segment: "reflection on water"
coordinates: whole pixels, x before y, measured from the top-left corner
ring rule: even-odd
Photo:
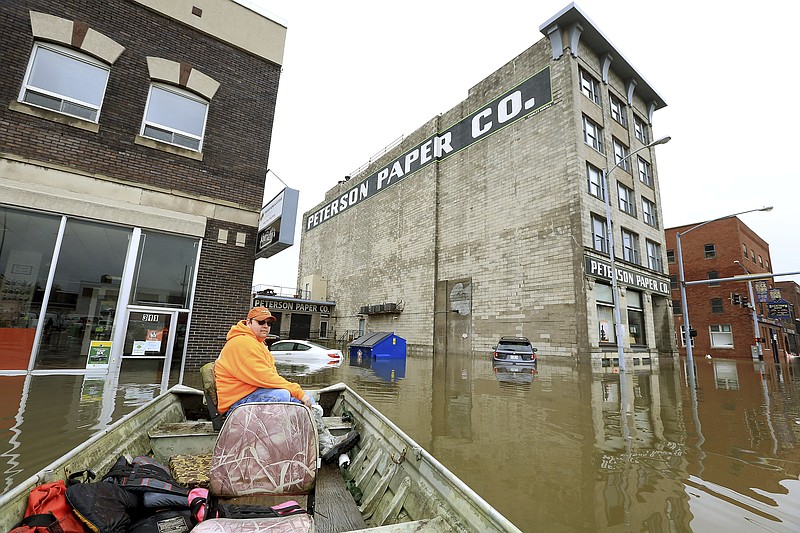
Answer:
[[[800,361],[762,362],[705,359],[696,361],[697,392],[689,395],[685,362],[666,358],[630,370],[622,376],[611,371],[557,358],[542,357],[533,369],[496,367],[487,355],[436,354],[428,357],[411,356],[393,372],[345,359],[337,368],[282,367],[281,371],[310,389],[344,380],[523,530],[558,531],[684,531],[741,530],[800,531],[800,402]],[[102,390],[110,385],[76,376],[0,377],[0,428],[4,490],[20,481],[112,420],[158,393],[157,379],[132,372],[122,377],[111,406],[104,404]],[[23,390],[28,392],[20,409]]]

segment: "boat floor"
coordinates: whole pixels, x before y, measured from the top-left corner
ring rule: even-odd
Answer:
[[[318,473],[315,494],[315,512],[314,516],[315,532],[320,533],[332,533],[362,529],[368,527],[363,518],[355,502],[346,487],[344,479],[337,468],[330,464],[324,464]]]

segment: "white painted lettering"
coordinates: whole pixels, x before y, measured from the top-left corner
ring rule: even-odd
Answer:
[[[403,176],[404,172],[401,165],[399,161],[395,161],[392,166],[392,169],[389,177],[389,181],[391,181],[392,177],[396,177],[399,178]]]
[[[452,132],[448,131],[444,135],[435,137],[434,151],[437,158],[441,158],[443,153],[448,153],[454,151],[451,145],[452,137]]]
[[[404,170],[406,174],[410,171],[410,167],[413,162],[419,159],[419,151],[420,150],[416,149],[406,154],[405,159],[405,163]]]
[[[369,189],[368,184],[365,180],[365,182],[361,183],[359,187],[359,200],[366,198],[368,195]],[[355,202],[351,202],[351,204],[353,203]]]
[[[388,168],[384,168],[378,173],[377,182],[377,188],[379,191],[382,187],[384,181],[388,181],[389,177],[389,170]]]
[[[522,108],[521,91],[516,91],[509,95],[499,102],[497,110],[498,118],[498,122],[502,124],[515,117],[521,112]]]
[[[432,160],[431,149],[432,140],[429,140],[420,147],[420,164],[422,165]]]
[[[491,109],[485,109],[479,113],[474,116],[472,120],[472,134],[473,140],[489,131],[493,124],[491,121],[487,121],[483,124],[481,124],[481,119],[489,117],[492,114]]]

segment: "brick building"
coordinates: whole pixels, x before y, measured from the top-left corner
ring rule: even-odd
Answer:
[[[790,318],[788,322],[790,326],[785,329],[786,338],[786,342],[789,352],[795,355],[800,354],[800,336],[797,335],[800,330],[800,318],[797,311],[800,310],[800,285],[793,281],[778,281],[776,280],[774,284],[775,288],[779,289],[781,298],[789,302]]]
[[[254,263],[255,239],[262,198],[286,29],[284,25],[229,0],[20,0],[0,3],[3,61],[0,89],[0,372],[7,374],[85,371],[92,367],[151,372],[164,383],[177,381],[184,357],[189,375],[219,352],[221,335],[248,309]]]
[[[466,99],[445,113],[428,121],[381,157],[328,191],[323,202],[304,215],[298,281],[316,300],[336,302],[329,324],[339,338],[365,331],[395,331],[412,345],[450,351],[488,351],[502,335],[527,336],[542,354],[589,357],[598,364],[613,365],[616,345],[604,196],[609,193],[625,336],[622,342],[634,365],[660,353],[674,353],[674,346],[659,189],[651,126],[654,112],[667,104],[583,13],[573,3],[539,27],[544,37],[471,89]],[[609,177],[610,191],[606,191],[602,174],[619,162]]]
[[[761,357],[771,360],[786,354],[791,323],[769,317],[767,298],[772,299],[767,291],[774,289],[773,279],[766,277],[764,282],[753,281],[755,303],[751,299],[747,281],[727,281],[706,284],[688,285],[686,291],[690,327],[697,333],[693,340],[693,352],[698,355],[726,358],[760,358],[751,305],[756,307]],[[676,233],[681,233],[681,245],[686,282],[772,272],[769,245],[736,216],[713,221],[684,234],[698,223],[665,229],[669,270],[671,282],[676,333],[679,337],[678,344],[680,353],[685,354],[684,325],[679,284],[679,266],[677,262]]]

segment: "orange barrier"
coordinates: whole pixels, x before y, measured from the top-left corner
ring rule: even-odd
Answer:
[[[35,328],[0,328],[0,369],[5,370],[27,370],[35,335]]]

